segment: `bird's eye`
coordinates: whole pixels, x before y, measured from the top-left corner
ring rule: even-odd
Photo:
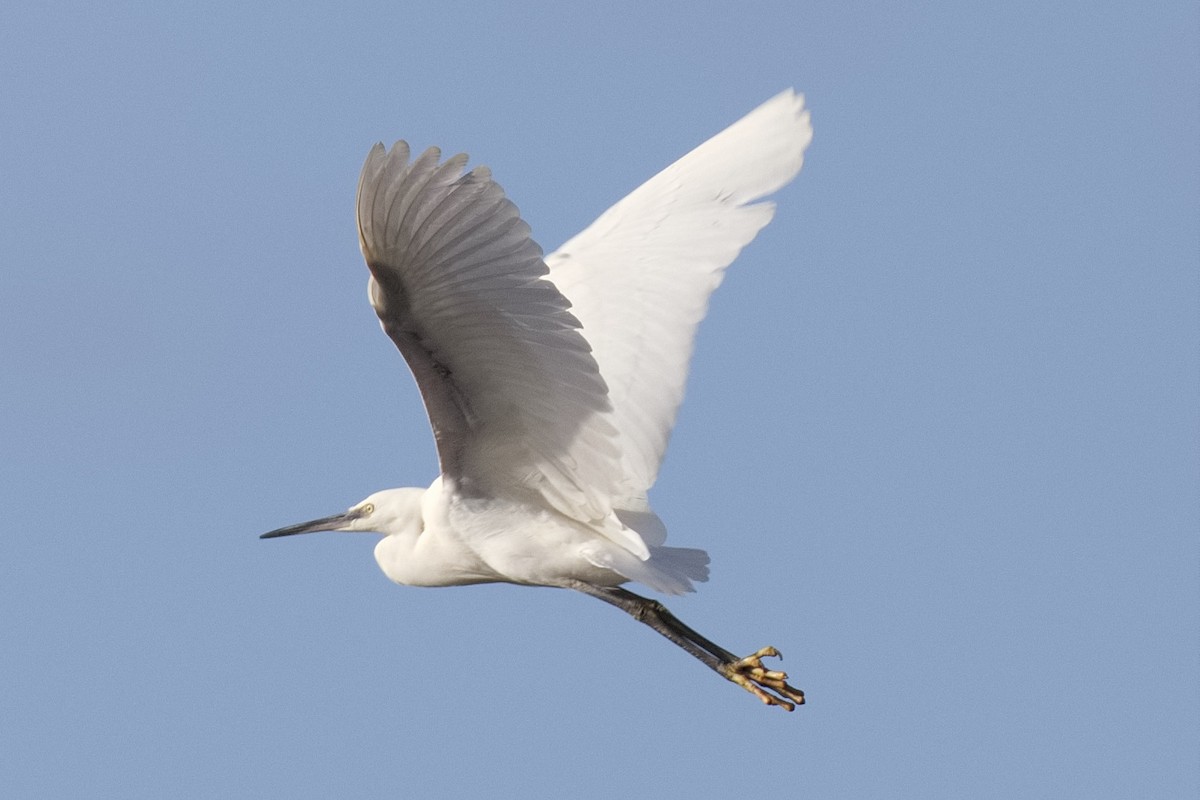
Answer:
[[[362,506],[361,506],[359,510],[362,515],[368,515],[374,512],[375,507],[373,503],[368,503]]]

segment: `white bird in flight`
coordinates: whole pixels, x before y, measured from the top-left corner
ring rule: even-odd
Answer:
[[[575,589],[622,609],[767,704],[791,710],[805,699],[782,672],[763,667],[762,658],[780,654],[769,646],[741,659],[682,623],[660,603],[620,588],[630,580],[673,596],[708,578],[708,556],[703,550],[665,546],[666,528],[647,502],[682,398],[696,329],[726,268],[774,215],[774,204],[759,201],[796,177],[813,134],[803,97],[787,89],[647,181],[555,252],[545,258],[515,206],[482,165],[464,174],[465,153],[442,161],[433,147],[411,161],[408,143],[372,147],[362,170],[356,199],[360,246],[369,267],[369,301],[417,380],[435,437],[442,472],[428,488],[395,488],[374,493],[341,514],[271,531],[263,539],[317,531],[365,531],[384,535],[373,551],[383,573],[399,585],[442,586],[498,582]]]

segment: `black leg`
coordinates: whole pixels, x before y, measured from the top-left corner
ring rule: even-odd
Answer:
[[[682,622],[660,602],[640,596],[620,587],[604,587],[573,581],[566,586],[601,600],[623,610],[637,620],[649,626],[725,678],[741,686],[769,705],[777,705],[789,711],[794,710],[794,705],[805,703],[803,692],[788,685],[786,673],[765,669],[760,660],[765,657],[778,657],[780,653],[772,647],[766,647],[747,657],[740,658],[709,640]]]

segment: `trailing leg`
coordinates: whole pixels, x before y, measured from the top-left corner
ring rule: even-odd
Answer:
[[[761,658],[781,656],[774,647],[765,647],[746,657],[740,658],[709,640],[682,622],[660,602],[641,596],[619,587],[604,587],[573,581],[566,586],[599,599],[624,611],[637,620],[649,626],[725,678],[739,685],[756,696],[766,704],[779,706],[788,711],[805,702],[803,692],[788,685],[786,673],[765,669]]]

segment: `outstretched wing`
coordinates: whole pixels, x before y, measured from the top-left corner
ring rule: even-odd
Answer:
[[[802,97],[790,89],[774,97],[643,184],[546,259],[552,281],[570,301],[608,387],[613,422],[618,429],[627,503],[636,509],[656,477],[683,394],[696,328],[727,267],[773,216],[774,204],[753,202],[782,188],[798,174],[813,131]]]
[[[358,187],[357,212],[361,247],[371,273],[370,298],[383,326],[409,364],[425,402],[437,444],[442,471],[468,493],[537,496],[571,518],[593,523],[637,554],[648,554],[642,541],[612,515],[612,497],[621,475],[616,433],[607,415],[611,409],[604,382],[567,300],[550,281],[538,247],[516,209],[483,166],[464,174],[465,154],[442,161],[435,147],[410,162],[408,144],[399,141],[389,152],[379,143],[368,154]]]

